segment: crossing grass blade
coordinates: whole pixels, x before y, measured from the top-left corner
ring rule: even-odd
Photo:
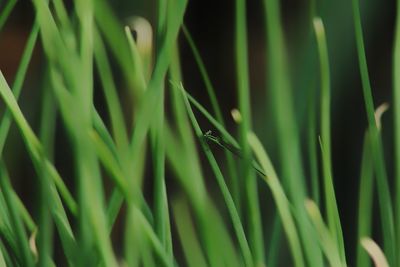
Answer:
[[[2,73],[0,71],[0,93],[3,99],[7,104],[9,109],[21,132],[28,150],[31,154],[32,159],[34,163],[38,166],[43,166],[54,181],[71,212],[76,213],[77,209],[76,204],[70,193],[55,169],[49,162],[43,159],[43,153],[41,145],[38,139],[30,127],[22,113]]]
[[[341,261],[340,249],[335,239],[332,235],[330,231],[323,220],[323,219],[318,208],[314,202],[308,199],[305,203],[308,213],[311,218],[318,233],[319,242],[330,265],[331,266],[346,266],[346,263]]]
[[[18,205],[15,200],[16,200],[15,196],[12,194],[13,190],[11,188],[10,180],[5,166],[3,162],[0,162],[0,183],[4,196],[5,201],[10,215],[10,221],[13,226],[17,240],[17,247],[21,254],[21,260],[20,264],[29,267],[34,266],[34,260],[33,255],[30,249],[28,241],[28,237],[21,218],[18,212]]]

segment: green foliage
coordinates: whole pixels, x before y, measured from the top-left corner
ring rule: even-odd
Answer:
[[[0,266],[249,266],[278,266],[286,253],[290,254],[290,264],[297,267],[346,266],[350,255],[356,251],[356,265],[360,267],[371,265],[370,257],[390,266],[400,266],[400,258],[397,254],[400,242],[400,164],[395,164],[395,202],[392,198],[381,137],[379,111],[375,111],[364,45],[359,0],[352,0],[356,43],[368,125],[365,136],[360,172],[357,232],[354,236],[344,236],[335,193],[331,141],[331,72],[327,39],[322,19],[315,16],[318,6],[311,0],[308,24],[314,25],[315,38],[309,36],[309,52],[319,59],[319,71],[314,79],[320,81],[320,90],[310,90],[310,106],[307,110],[307,127],[302,127],[298,121],[295,93],[282,24],[280,3],[276,0],[263,0],[268,71],[264,74],[278,154],[272,158],[254,132],[252,112],[246,0],[235,0],[235,57],[237,108],[231,112],[238,131],[238,136],[230,133],[205,64],[188,28],[183,23],[188,0],[156,0],[157,22],[154,27],[136,29],[136,40],[132,32],[133,25],[123,26],[106,0],[75,0],[70,12],[61,0],[32,0],[32,9],[36,15],[15,79],[10,83],[0,71],[0,97],[6,108],[0,122]],[[16,125],[36,174],[26,177],[38,185],[33,210],[15,190],[4,150],[12,121]],[[45,67],[41,96],[40,121],[37,135],[18,101],[22,91],[34,50],[39,41],[43,50]],[[178,39],[181,30],[192,51],[212,107],[210,112],[190,94],[191,88],[184,87]],[[400,26],[397,24],[394,54],[394,97],[395,163],[400,160],[400,79],[396,74],[400,67]],[[74,182],[68,181],[68,176],[56,167],[54,154],[62,149],[56,139],[57,123],[63,123],[61,128],[72,153]],[[0,31],[5,27],[17,1],[10,0],[0,4]],[[383,237],[383,251],[367,236],[374,236],[373,220],[378,217]],[[105,104],[106,115],[100,111],[93,98],[99,89]],[[360,241],[354,251],[345,251],[345,240],[354,238]],[[380,215],[376,217],[373,210],[375,181]],[[224,157],[216,157],[213,144],[224,150]],[[216,131],[211,135],[200,119],[204,119]],[[219,190],[210,189],[210,179],[214,179]],[[272,207],[268,215],[264,216],[264,206]],[[54,248],[61,248],[63,256],[57,256]],[[272,199],[272,205],[264,205],[265,199]],[[307,138],[307,147],[302,146],[304,134]],[[143,36],[147,37],[147,43],[140,43]],[[272,237],[267,241],[263,233]]]

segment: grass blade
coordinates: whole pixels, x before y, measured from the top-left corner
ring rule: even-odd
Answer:
[[[3,252],[0,248],[0,267],[7,267],[6,261],[3,255]]]
[[[305,251],[305,256],[310,266],[321,266],[323,265],[321,252],[314,238],[307,231],[310,227],[310,223],[303,204],[306,198],[306,192],[304,174],[300,149],[298,125],[296,123],[294,115],[293,104],[289,73],[286,63],[286,57],[285,46],[281,22],[279,1],[275,0],[264,0],[264,15],[266,19],[266,25],[268,44],[269,81],[271,96],[271,104],[275,115],[280,156],[280,160],[282,163],[282,182],[284,186],[288,191],[288,197],[292,201],[299,216],[299,230]]]
[[[330,230],[326,226],[323,220],[319,210],[315,203],[310,200],[305,201],[305,205],[310,216],[318,233],[319,242],[328,260],[330,266],[335,266],[339,267],[342,266],[346,266],[345,262],[342,262],[340,253],[339,248],[336,241],[332,236]]]
[[[356,41],[359,64],[363,92],[365,105],[372,142],[372,146],[373,164],[375,165],[378,191],[379,204],[381,215],[381,221],[384,243],[384,250],[390,264],[392,265],[396,262],[395,257],[396,245],[394,236],[394,230],[393,207],[388,182],[382,144],[380,135],[378,131],[375,116],[373,99],[371,86],[368,71],[367,61],[365,53],[359,3],[359,0],[352,0],[353,15]]]
[[[14,7],[17,2],[16,0],[9,0],[0,14],[0,31],[1,31],[8,18]]]
[[[289,244],[293,259],[293,264],[298,267],[305,266],[305,264],[301,247],[300,241],[294,221],[292,216],[290,210],[289,202],[280,183],[276,173],[272,164],[268,156],[263,148],[261,143],[256,136],[251,132],[248,136],[248,141],[263,169],[266,174],[263,178],[270,188],[282,222],[284,230],[286,234]]]
[[[215,89],[208,74],[204,63],[202,59],[199,51],[187,27],[183,24],[182,29],[184,34],[193,54],[195,60],[198,67],[207,91],[208,96],[210,100],[213,112],[217,121],[225,128],[225,124],[219,104],[215,93]],[[229,153],[225,151],[225,155],[227,163],[229,180],[230,186],[234,200],[239,214],[241,214],[241,199],[239,187],[238,182],[238,178],[233,157]]]
[[[203,133],[197,121],[191,108],[188,100],[185,96],[184,90],[182,88],[182,94],[184,98],[188,114],[191,121],[196,134],[199,139],[203,149],[214,173],[223,196],[231,218],[236,234],[246,266],[254,266],[250,249],[249,245],[246,239],[245,233],[237,210],[231,194],[230,193],[220,169],[209,147],[205,141],[203,135]]]
[[[394,118],[394,149],[395,187],[395,225],[397,226],[395,230],[396,234],[396,239],[395,239],[397,246],[400,246],[400,163],[399,165],[400,159],[400,77],[398,74],[400,71],[400,1],[397,1],[395,32],[393,59],[393,105],[394,110],[393,114]],[[397,253],[397,264],[400,264],[400,253]]]
[[[235,0],[235,20],[236,66],[237,86],[239,109],[243,119],[239,125],[240,142],[243,152],[244,158],[241,162],[240,170],[242,179],[239,182],[244,186],[247,206],[245,210],[247,210],[248,226],[249,238],[254,257],[255,264],[258,265],[264,264],[265,260],[264,249],[264,244],[259,202],[257,180],[251,162],[251,154],[247,139],[247,134],[251,129],[250,90],[248,55],[247,39],[246,4],[246,0]]]
[[[103,87],[103,90],[105,97],[109,114],[110,114],[112,129],[113,136],[115,140],[117,148],[121,150],[127,147],[128,143],[129,143],[127,134],[127,130],[124,121],[120,103],[117,92],[116,86],[113,80],[112,73],[109,61],[107,57],[105,48],[100,37],[96,31],[95,36],[95,43],[94,47],[95,59],[96,64]]]
[[[15,199],[6,168],[5,164],[1,160],[0,165],[0,183],[5,200],[10,216],[10,220],[11,224],[14,229],[17,239],[17,243],[18,249],[21,254],[23,262],[21,262],[21,265],[29,267],[34,265],[34,261],[33,256],[30,250],[28,241],[28,237],[25,231],[22,220],[18,212],[18,205],[15,200]]]
[[[38,248],[39,254],[38,265],[43,266],[51,266],[51,257],[52,257],[54,242],[53,244],[54,228],[51,216],[51,206],[48,202],[48,197],[51,191],[49,178],[45,170],[42,170],[42,175],[43,179],[40,179],[40,208],[38,224],[39,225],[38,238]],[[46,86],[43,91],[43,98],[41,119],[40,132],[40,140],[43,145],[46,154],[47,154],[51,160],[53,156],[55,127],[57,114],[55,106],[54,100],[50,94],[50,89]]]
[[[343,235],[338,208],[336,203],[336,199],[333,180],[331,152],[331,138],[330,101],[331,87],[328,51],[324,27],[321,18],[315,18],[313,22],[318,46],[320,62],[321,90],[321,111],[320,109],[321,117],[321,144],[324,185],[324,193],[328,222],[328,226],[334,238],[338,245],[342,262],[345,262],[345,256]]]
[[[178,180],[182,185],[189,199],[195,213],[195,218],[199,226],[200,237],[210,266],[239,266],[240,262],[235,251],[234,246],[220,215],[216,208],[208,197],[198,159],[196,154],[189,153],[187,146],[182,142],[181,144],[175,137],[167,125],[164,130],[166,141],[166,157],[169,161],[172,168],[175,173]]]
[[[154,203],[156,231],[163,245],[166,249],[170,257],[173,258],[172,243],[170,220],[168,199],[166,186],[165,161],[165,140],[164,136],[165,106],[165,86],[161,84],[160,93],[160,103],[154,111],[157,115],[151,128],[151,137],[154,173]],[[169,27],[168,22],[169,22],[168,17],[172,15],[168,11],[168,1],[160,0],[158,3],[158,8],[157,10],[159,18],[157,28],[157,43],[161,44],[166,32]],[[172,55],[171,63],[171,67],[177,64],[177,60]]]
[[[364,141],[362,159],[361,166],[360,183],[359,194],[358,217],[358,227],[357,240],[361,240],[362,237],[369,236],[371,235],[372,217],[373,192],[373,173],[371,149],[371,140],[368,132],[365,134]],[[370,266],[370,262],[368,256],[362,248],[361,246],[357,246],[356,267],[366,267]]]
[[[370,255],[374,262],[376,267],[389,267],[389,265],[386,258],[384,254],[378,245],[372,240],[368,238],[363,238],[361,241],[361,243],[364,248],[368,253]]]
[[[39,29],[39,25],[35,21],[35,23],[30,34],[24,51],[22,57],[16,76],[15,80],[12,86],[12,90],[14,95],[17,100],[20,95],[22,90],[23,84],[30,61],[32,57],[33,51],[38,37]],[[11,113],[7,110],[3,116],[1,121],[0,128],[0,154],[2,154],[4,147],[8,134],[11,123]]]
[[[318,136],[317,131],[316,123],[317,119],[317,104],[316,102],[317,98],[316,94],[316,90],[310,90],[310,94],[308,98],[309,99],[308,106],[309,107],[308,112],[308,121],[307,123],[308,127],[307,136],[307,140],[308,158],[310,174],[311,184],[311,192],[312,198],[319,206],[320,202],[320,189],[318,161],[317,152],[318,152],[317,143],[318,145],[317,136]]]

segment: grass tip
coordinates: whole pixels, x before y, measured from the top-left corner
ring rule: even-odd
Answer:
[[[382,116],[389,108],[389,104],[386,102],[382,103],[384,104],[379,105],[376,109],[374,114],[375,116],[376,125],[378,130],[381,130],[382,126],[381,121]]]
[[[318,213],[318,208],[317,204],[312,200],[313,199],[307,198],[304,203],[306,209],[309,214],[312,215]]]
[[[367,252],[370,256],[374,263],[376,267],[389,267],[389,265],[385,256],[378,244],[370,238],[368,237],[363,237],[365,238],[361,238],[360,242],[362,246]]]
[[[36,244],[37,230],[36,228],[32,233],[30,237],[29,238],[29,245],[30,249],[33,254],[36,260],[37,258],[38,260],[38,252]]]
[[[242,121],[242,116],[239,110],[235,108],[236,109],[232,109],[231,111],[231,115],[234,121],[238,124],[240,124]]]
[[[325,34],[324,33],[324,26],[321,18],[319,17],[314,17],[313,21],[314,29],[317,35]]]
[[[129,34],[132,31],[136,33],[135,40],[137,44],[137,47],[141,55],[150,53],[152,49],[153,37],[153,29],[149,21],[146,19],[142,17],[138,16],[132,16],[127,19],[127,26],[125,26],[125,31],[129,30]]]

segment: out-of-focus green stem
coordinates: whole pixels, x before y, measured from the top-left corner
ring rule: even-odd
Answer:
[[[246,199],[249,222],[248,223],[248,230],[250,237],[250,244],[253,251],[254,260],[256,265],[264,264],[265,260],[263,235],[259,202],[257,181],[251,165],[251,151],[247,141],[247,135],[251,129],[250,89],[247,39],[246,4],[246,0],[236,0],[235,10],[236,17],[235,22],[236,59],[236,69],[238,92],[239,110],[242,116],[242,120],[239,124],[240,138],[240,143],[243,150],[244,159],[241,165],[241,181],[244,181],[244,187],[246,191]]]

